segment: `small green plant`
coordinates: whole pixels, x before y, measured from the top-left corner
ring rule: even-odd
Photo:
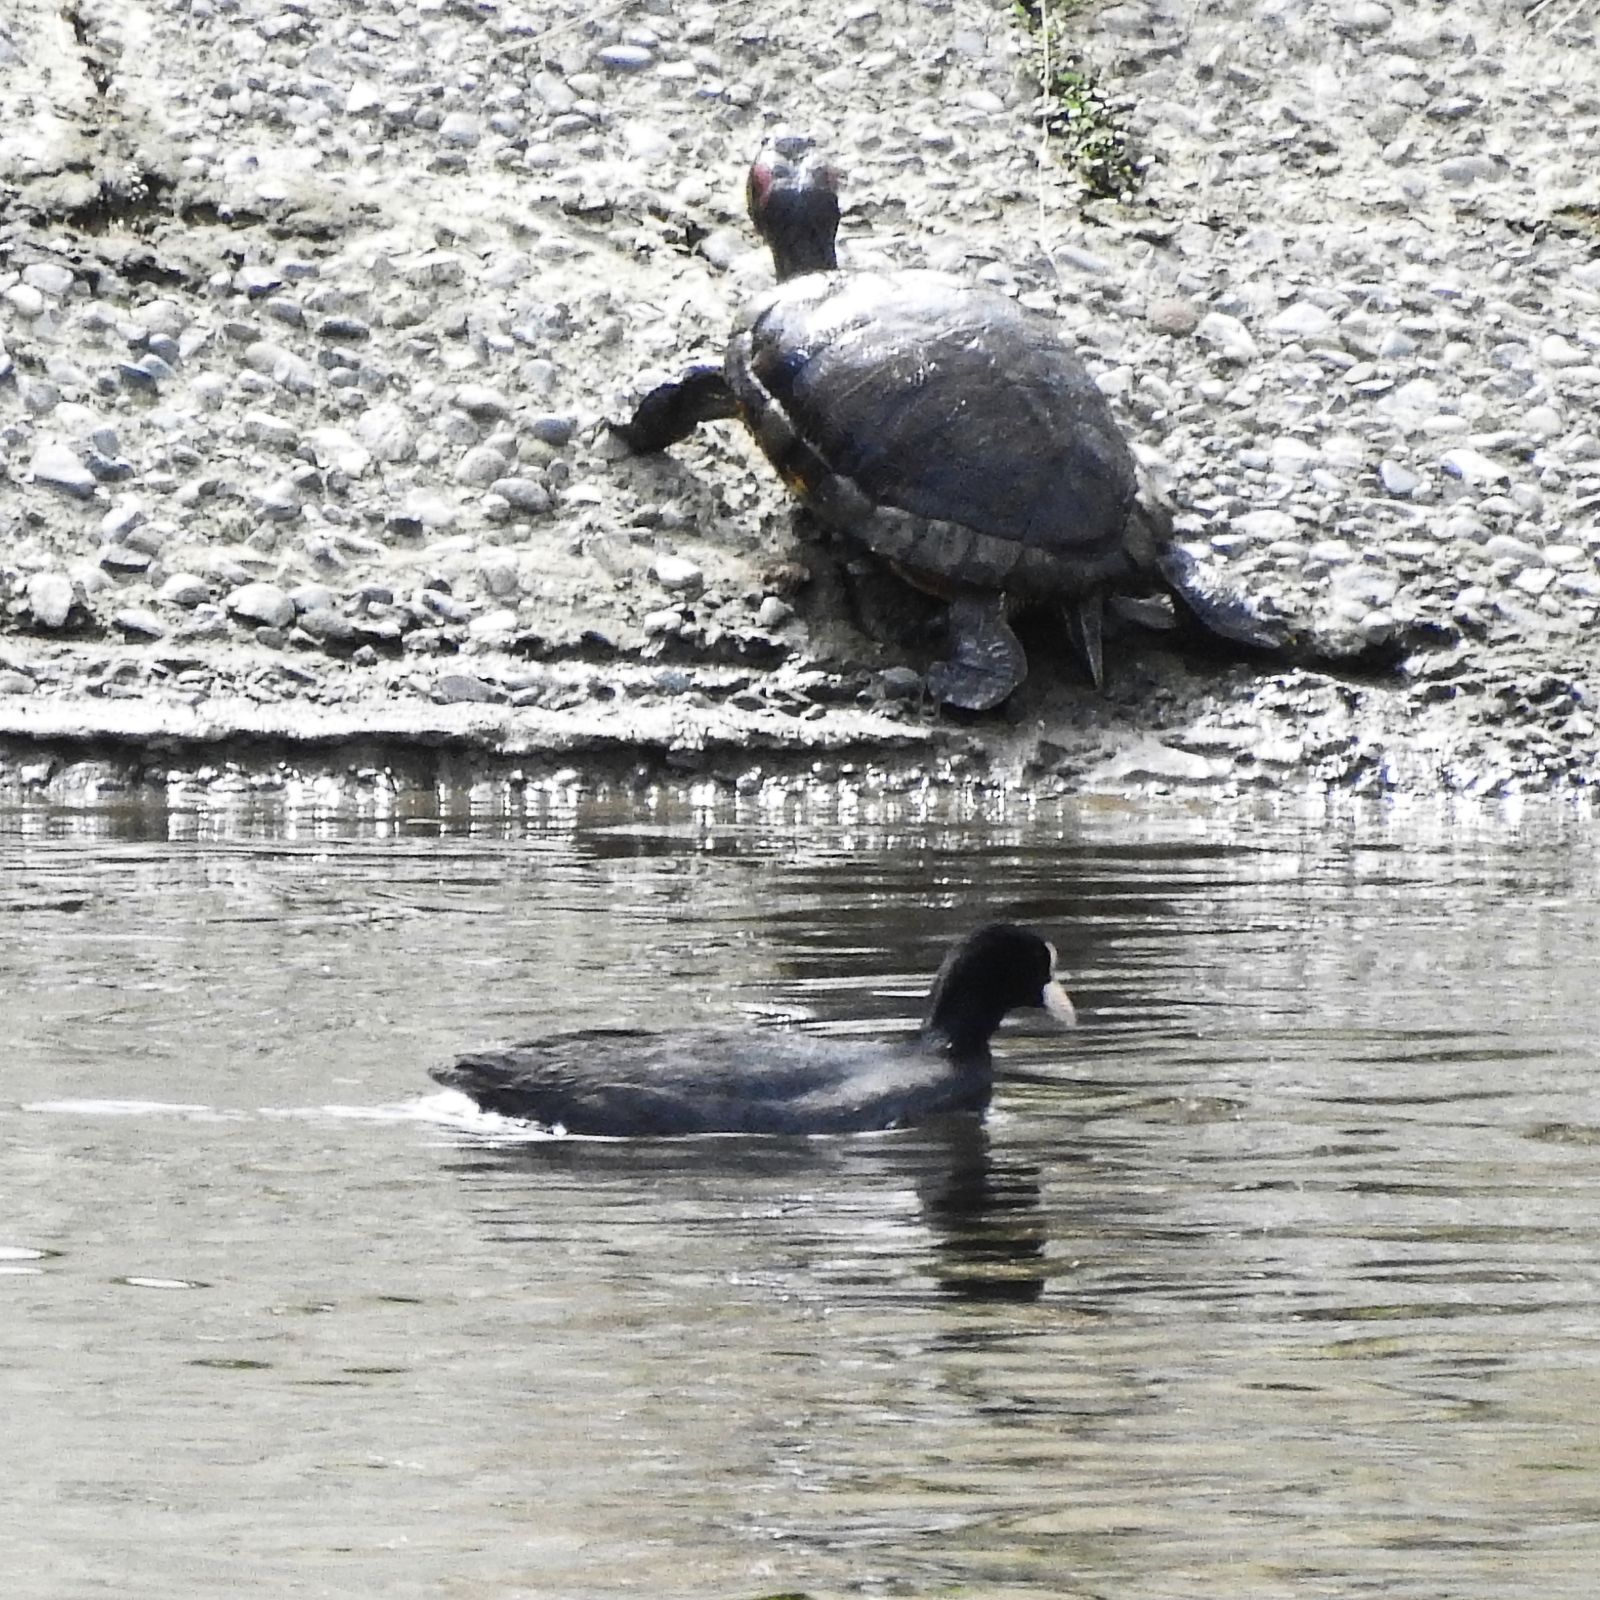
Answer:
[[[1084,0],[1011,0],[1020,24],[1035,38],[1035,71],[1046,103],[1045,126],[1050,136],[1059,140],[1070,163],[1093,197],[1119,199],[1133,193],[1142,179],[1142,166],[1116,105],[1103,93],[1094,70],[1065,45],[1067,20],[1085,9]]]

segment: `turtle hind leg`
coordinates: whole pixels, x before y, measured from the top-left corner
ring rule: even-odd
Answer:
[[[999,593],[978,597],[960,597],[950,602],[947,623],[950,645],[949,658],[934,665],[928,673],[929,689],[939,701],[972,711],[986,711],[1002,703],[1023,681],[1027,672],[1026,654],[1006,620],[1004,599]]]
[[[628,422],[607,424],[634,454],[655,454],[688,437],[701,422],[738,416],[737,402],[720,365],[702,364],[689,368],[680,379],[660,385],[645,395]]]

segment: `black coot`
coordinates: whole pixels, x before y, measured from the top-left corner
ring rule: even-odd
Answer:
[[[779,1031],[722,1029],[659,1033],[628,1029],[588,1029],[465,1056],[431,1074],[439,1083],[465,1092],[483,1109],[584,1135],[652,1136],[724,1133],[805,1135],[903,1127],[943,1113],[981,1113],[993,1086],[990,1039],[1009,1010],[1041,1006],[1065,1024],[1074,1019],[1070,1000],[1054,976],[1055,951],[1038,933],[999,922],[980,928],[950,949],[933,984],[924,1023],[914,1037],[893,1043],[858,1043]]]

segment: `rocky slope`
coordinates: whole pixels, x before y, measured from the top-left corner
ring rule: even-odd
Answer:
[[[1600,89],[1600,4],[1474,0],[1142,0],[1079,11],[1049,49],[1092,66],[1144,174],[1131,196],[1094,200],[1041,138],[1036,51],[1010,7],[985,0],[552,4],[182,0],[149,4],[12,2],[0,32],[0,789],[50,782],[75,755],[116,753],[145,770],[312,759],[353,769],[408,745],[458,751],[468,763],[700,770],[744,786],[845,760],[902,783],[984,774],[1045,789],[1147,785],[1485,792],[1590,787],[1600,773]],[[924,705],[925,610],[851,553],[822,545],[734,426],[710,427],[666,461],[623,457],[600,425],[688,358],[718,351],[736,305],[771,277],[742,217],[743,165],[773,126],[804,127],[827,140],[846,178],[846,262],[933,266],[982,278],[1054,318],[1078,345],[1177,508],[1182,538],[1205,577],[1334,640],[1399,643],[1399,669],[1361,682],[1203,659],[1137,633],[1112,643],[1106,692],[1091,692],[1044,626],[1030,636],[1036,671],[1003,715],[957,723]]]

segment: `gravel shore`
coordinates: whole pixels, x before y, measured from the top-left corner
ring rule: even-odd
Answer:
[[[10,0],[0,42],[0,797],[49,791],[88,761],[128,782],[254,770],[363,770],[420,750],[487,772],[676,772],[752,789],[771,777],[1023,785],[1041,791],[1585,792],[1600,775],[1600,0],[1140,0],[1083,9],[1050,49],[1093,69],[1144,176],[1131,195],[1094,199],[1041,137],[1036,39],[999,0],[550,4],[185,0],[125,5]],[[823,138],[844,175],[846,266],[930,266],[983,280],[1058,321],[1112,401],[1206,579],[1337,644],[1397,642],[1398,666],[1360,679],[1209,658],[1137,630],[1107,641],[1107,686],[1094,692],[1044,622],[1027,636],[1035,671],[1001,714],[955,719],[927,703],[928,608],[853,552],[822,543],[737,426],[718,424],[661,460],[629,459],[602,426],[690,358],[717,357],[738,305],[771,279],[742,211],[744,165],[775,126]]]

